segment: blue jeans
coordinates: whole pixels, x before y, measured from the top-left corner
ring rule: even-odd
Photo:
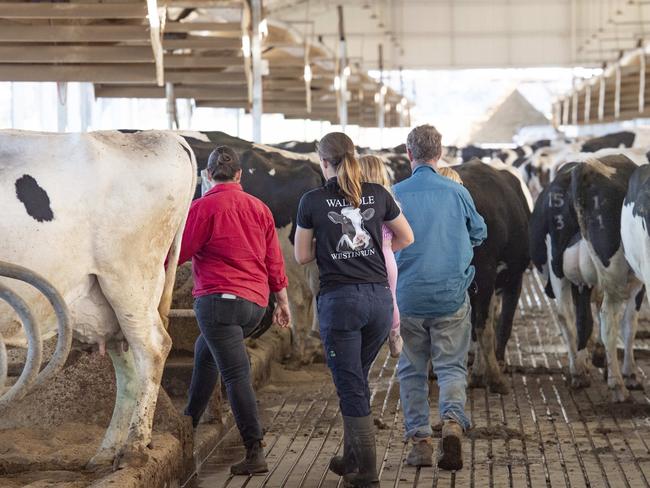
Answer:
[[[200,419],[208,404],[217,382],[220,371],[226,387],[227,394],[239,432],[246,446],[263,439],[262,427],[259,420],[256,399],[250,377],[250,363],[244,341],[256,328],[264,315],[265,309],[256,304],[240,298],[235,299],[223,298],[219,295],[207,295],[195,299],[194,309],[201,333],[195,344],[194,366],[191,383],[188,403],[184,413],[192,417],[193,425],[197,426]]]
[[[401,317],[401,333],[404,343],[398,366],[398,376],[400,383],[400,396],[405,419],[405,438],[432,436],[432,431],[429,414],[428,362],[432,361],[439,388],[439,412],[442,420],[455,420],[465,429],[470,428],[470,422],[465,412],[467,377],[467,358],[471,335],[470,305],[468,298],[457,312],[448,316],[428,319],[405,317]]]
[[[370,394],[368,379],[370,367],[388,336],[392,323],[393,305],[392,296],[387,284],[353,284],[344,285],[320,294],[317,302],[321,336],[328,366],[331,371],[339,399],[342,415],[349,417],[364,417],[370,415]]]

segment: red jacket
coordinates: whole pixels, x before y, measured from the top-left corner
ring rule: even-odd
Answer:
[[[277,292],[288,286],[288,280],[285,273],[283,256],[281,252],[272,214],[267,206],[256,198],[244,192],[240,184],[230,183],[217,185],[203,196],[192,203],[183,235],[179,264],[192,259],[195,297],[218,293],[229,293],[253,302],[263,307],[268,306],[269,292]]]

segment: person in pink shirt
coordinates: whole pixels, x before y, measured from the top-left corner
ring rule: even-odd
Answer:
[[[392,248],[392,244],[393,234],[387,226],[383,225],[382,228],[383,244],[382,249],[384,255],[389,284],[392,294],[394,308],[392,325],[389,337],[389,345],[391,357],[398,358],[402,349],[402,339],[400,333],[400,316],[396,298],[396,289],[398,273],[396,261]],[[384,163],[381,159],[376,156],[370,155],[364,155],[359,160],[362,172],[362,179],[364,182],[380,184],[386,188],[392,194],[389,176]]]

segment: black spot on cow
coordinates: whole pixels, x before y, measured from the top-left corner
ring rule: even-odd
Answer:
[[[641,308],[643,303],[643,300],[645,296],[646,290],[645,286],[643,286],[639,292],[637,294],[635,298],[635,305],[636,311],[640,311]]]
[[[534,265],[541,271],[548,259],[547,240],[547,235],[550,236],[551,246],[551,261],[550,266],[556,276],[563,278],[563,255],[566,249],[575,243],[580,237],[580,229],[571,198],[570,189],[572,172],[579,163],[569,163],[562,168],[555,179],[540,195],[537,200],[530,220],[529,231],[531,258]]]
[[[276,144],[272,144],[271,146],[280,149],[301,154],[313,153],[317,151],[317,141],[306,142],[296,141],[287,141]]]
[[[613,133],[587,140],[583,145],[581,151],[584,152],[595,152],[601,149],[625,147],[627,148],[632,147],[636,136],[635,132],[625,131]]]
[[[611,259],[621,246],[621,236],[620,232],[621,212],[630,178],[637,167],[631,160],[622,155],[614,155],[600,158],[593,164],[586,162],[577,166],[572,173],[571,191],[573,203],[580,223],[581,233],[585,239],[589,241],[603,265],[608,268]],[[603,171],[616,169],[609,177]]]
[[[646,232],[650,235],[650,165],[645,165],[638,168],[631,177],[629,183],[626,197],[624,203],[626,205],[633,205],[632,211],[634,216],[644,219]]]
[[[552,142],[548,139],[543,139],[535,142],[530,146],[533,152],[534,152],[543,147],[550,147]]]
[[[33,218],[39,222],[45,222],[54,220],[54,215],[50,205],[50,200],[46,191],[38,185],[37,181],[31,175],[24,175],[15,182],[17,198],[23,203],[28,214]]]
[[[488,157],[491,157],[498,152],[498,150],[492,149],[486,149],[472,145],[461,148],[461,158],[464,163],[470,161],[475,158],[480,159]]]
[[[197,168],[199,172],[207,167],[207,159],[216,146],[226,145],[232,148],[240,158],[242,169],[242,186],[245,191],[263,201],[271,210],[277,228],[291,225],[290,239],[292,243],[295,234],[297,209],[302,194],[321,185],[324,181],[319,166],[312,162],[297,156],[293,159],[279,153],[267,150],[248,141],[231,136],[222,132],[200,132],[207,141],[187,135],[183,135],[197,158]],[[195,198],[201,197],[199,191]]]
[[[464,164],[453,167],[460,175],[475,204],[477,210],[484,219],[487,227],[488,238],[479,246],[474,249],[473,263],[476,269],[475,279],[478,289],[477,295],[471,297],[473,327],[480,329],[484,327],[489,314],[490,302],[493,293],[500,293],[502,300],[501,315],[497,329],[497,359],[503,360],[506,345],[511,333],[512,322],[521,290],[523,275],[530,261],[527,229],[530,215],[527,202],[518,179],[507,171],[499,171],[479,161],[475,160]],[[496,272],[501,264],[506,265],[501,272]]]

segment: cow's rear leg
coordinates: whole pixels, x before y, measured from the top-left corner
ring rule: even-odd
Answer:
[[[505,365],[505,350],[511,334],[514,317],[522,287],[523,275],[521,275],[503,289],[501,295],[501,310],[499,324],[497,331],[497,335],[496,358],[500,365]]]
[[[129,420],[128,432],[126,440],[118,452],[116,461],[119,466],[129,465],[135,466],[144,464],[148,458],[148,447],[151,443],[153,418],[165,361],[171,347],[171,339],[164,327],[157,309],[159,298],[164,282],[163,270],[161,265],[160,275],[148,281],[144,280],[135,281],[127,275],[108,279],[99,277],[101,287],[114,310],[122,332],[127,342],[133,358],[134,407]]]
[[[592,316],[597,317],[598,322],[598,326],[594,328],[595,330],[592,339],[593,343],[592,362],[593,365],[598,368],[606,368],[606,353],[604,343],[602,336],[602,331],[604,328],[602,324],[602,318],[600,312],[602,308],[602,296],[597,297],[595,302],[592,306]]]
[[[601,310],[601,335],[604,341],[607,357],[607,371],[608,375],[607,379],[608,387],[611,391],[612,402],[622,402],[626,401],[630,398],[630,394],[624,383],[617,355],[617,345],[619,328],[622,315],[623,304],[613,299],[606,291]]]
[[[630,390],[643,390],[643,386],[636,376],[637,368],[634,355],[634,345],[638,324],[638,314],[636,296],[639,290],[635,290],[632,294],[632,296],[625,305],[625,309],[622,324],[622,330],[624,345],[624,353],[623,376],[626,387]]]
[[[577,343],[576,368],[575,374],[572,374],[571,386],[575,388],[580,388],[590,386],[590,381],[588,357],[588,344],[593,334],[593,316],[591,310],[591,287],[571,285],[572,298],[575,308],[576,315]]]
[[[484,322],[484,327],[476,329],[477,341],[479,346],[480,354],[485,370],[485,380],[489,389],[493,393],[505,394],[509,393],[509,388],[504,379],[501,373],[496,357],[495,344],[495,334],[496,312],[498,308],[498,302],[499,298],[493,293],[487,308],[487,318]]]
[[[94,469],[103,465],[114,463],[119,452],[125,444],[128,436],[129,426],[135,407],[135,402],[137,391],[133,354],[131,348],[125,351],[120,342],[114,340],[108,344],[107,349],[114,367],[116,378],[116,396],[114,409],[111,421],[99,450],[87,465],[88,469]]]

